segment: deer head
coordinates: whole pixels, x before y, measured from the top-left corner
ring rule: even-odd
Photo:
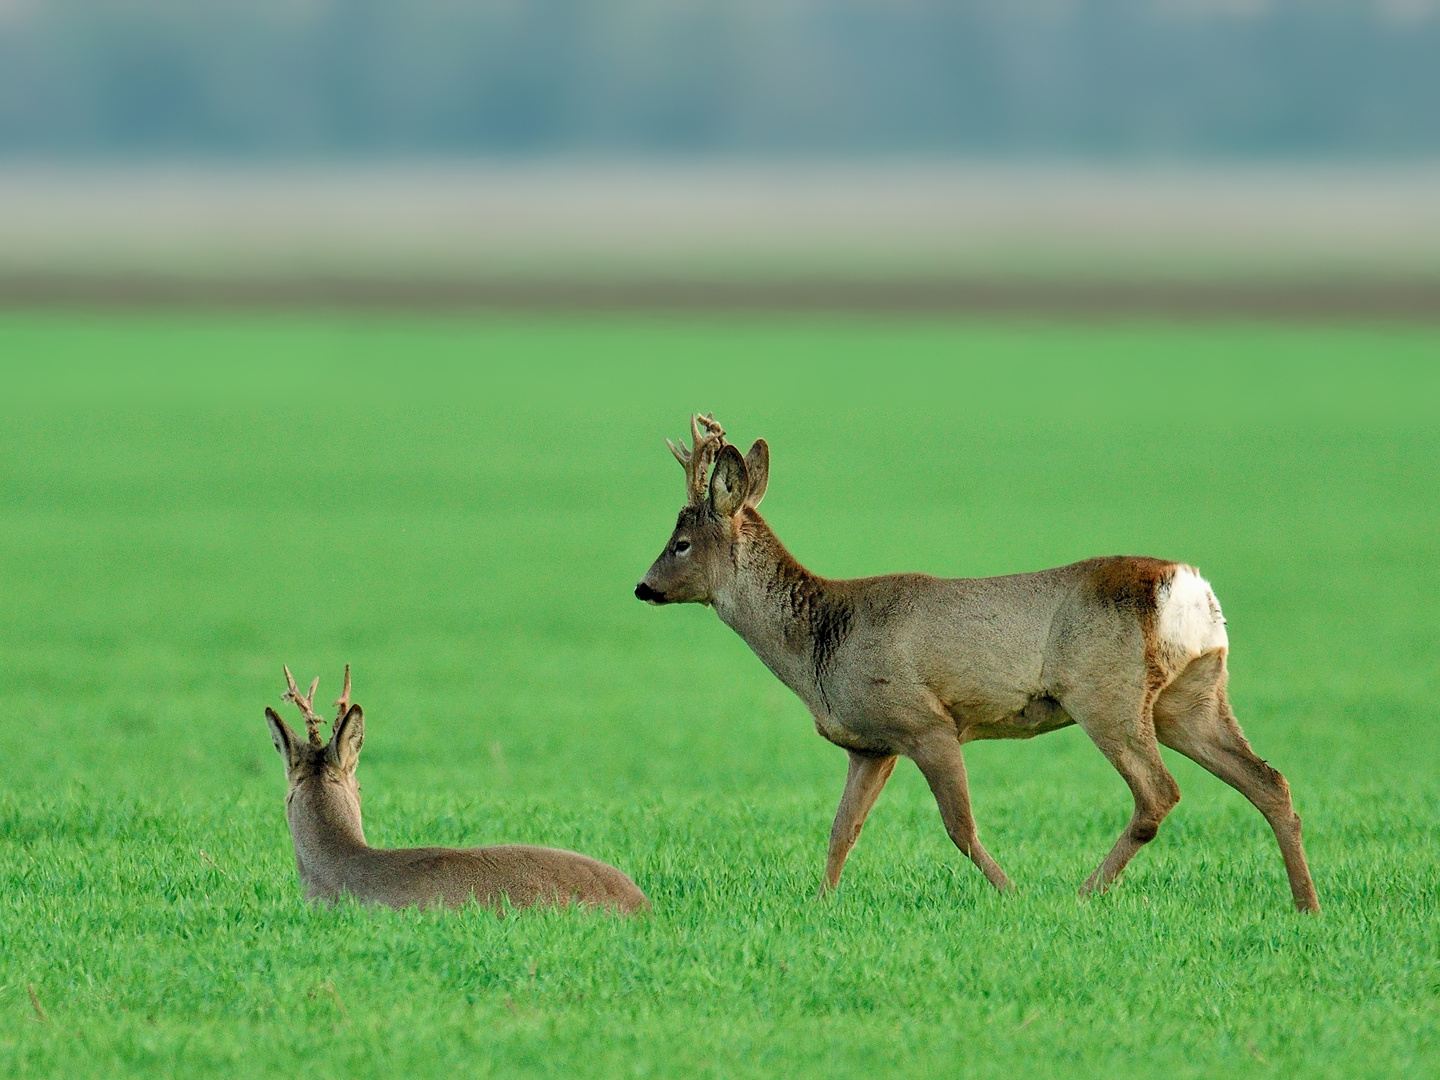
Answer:
[[[363,713],[359,705],[350,703],[351,685],[349,665],[345,670],[343,693],[335,702],[337,710],[329,743],[322,743],[319,734],[321,719],[313,710],[313,700],[319,680],[312,682],[308,695],[301,694],[288,668],[284,668],[288,688],[280,697],[297,705],[306,723],[308,741],[301,741],[279,715],[267,706],[265,713],[275,747],[285,763],[288,783],[287,807],[303,792],[309,801],[316,800],[326,803],[358,829],[360,822],[360,798],[356,770],[364,735]]]
[[[715,592],[734,571],[733,549],[742,531],[746,513],[754,513],[764,495],[768,480],[769,451],[765,440],[757,440],[745,456],[726,440],[722,426],[709,415],[691,418],[693,446],[687,451],[684,442],[667,444],[685,469],[687,503],[681,510],[669,541],[635,590],[636,598],[655,604],[678,603],[710,603]]]

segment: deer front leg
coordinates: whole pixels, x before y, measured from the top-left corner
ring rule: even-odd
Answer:
[[[1002,892],[1009,892],[1013,887],[1007,876],[980,843],[971,810],[966,772],[960,742],[952,731],[939,731],[919,747],[912,756],[926,779],[935,797],[948,834],[959,850],[973,861],[995,888]]]
[[[825,874],[820,890],[822,896],[838,887],[844,864],[860,833],[867,816],[894,769],[896,757],[866,755],[849,750],[849,764],[845,788],[831,830]]]

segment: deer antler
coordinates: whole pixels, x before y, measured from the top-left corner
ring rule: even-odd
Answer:
[[[344,718],[350,706],[351,684],[350,667],[347,663],[345,667],[343,693],[334,703],[337,708],[337,713],[335,719],[332,723],[332,730]]]
[[[682,438],[678,444],[667,439],[667,443],[672,453],[685,469],[688,501],[692,505],[699,505],[704,498],[710,467],[725,444],[724,431],[720,424],[713,419],[713,414],[699,416],[691,414],[692,449],[687,449]]]
[[[319,727],[323,720],[313,711],[312,702],[319,683],[318,675],[313,681],[308,695],[301,694],[287,665],[283,668],[289,688],[281,696],[282,701],[286,700],[293,701],[300,709],[306,722],[307,733],[310,745],[318,747],[323,745],[319,735]]]

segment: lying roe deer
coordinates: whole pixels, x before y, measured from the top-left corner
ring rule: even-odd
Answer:
[[[707,604],[810,709],[820,735],[849,751],[848,777],[831,832],[822,893],[837,887],[845,861],[899,754],[915,760],[933,792],[950,838],[998,890],[1010,890],[1010,881],[980,843],[970,805],[961,746],[976,739],[1027,738],[1078,723],[1125,780],[1134,797],[1134,815],[1106,858],[1084,884],[1082,892],[1107,889],[1180,799],[1179,787],[1162,762],[1157,742],[1178,750],[1241,792],[1264,814],[1279,842],[1297,910],[1319,910],[1286,780],[1252,752],[1227,701],[1226,624],[1211,588],[1192,566],[1149,558],[1099,558],[1040,572],[982,579],[940,579],[917,573],[834,581],[811,573],[791,556],[757,511],[768,482],[769,446],[758,439],[743,458],[711,417],[691,418],[693,446],[669,444],[685,470],[688,499],[667,545],[634,591],[637,598],[656,604]]]
[[[401,908],[416,905],[458,907],[473,901],[497,910],[505,899],[515,908],[576,903],[629,913],[649,908],[647,898],[623,872],[587,856],[550,848],[514,845],[464,849],[439,848],[375,849],[368,846],[363,833],[356,769],[365,732],[361,706],[350,704],[351,681],[348,665],[329,744],[322,744],[318,731],[321,720],[311,707],[319,679],[311,684],[309,695],[302,695],[286,667],[287,690],[282,697],[297,704],[306,722],[308,742],[301,742],[271,707],[265,710],[274,745],[286,764],[288,784],[286,812],[300,875],[310,901],[332,901],[347,894],[362,902]]]

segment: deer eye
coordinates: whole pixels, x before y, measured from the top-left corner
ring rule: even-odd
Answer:
[[[688,540],[679,540],[674,543],[673,549],[676,554],[683,554],[689,550],[691,545]]]

